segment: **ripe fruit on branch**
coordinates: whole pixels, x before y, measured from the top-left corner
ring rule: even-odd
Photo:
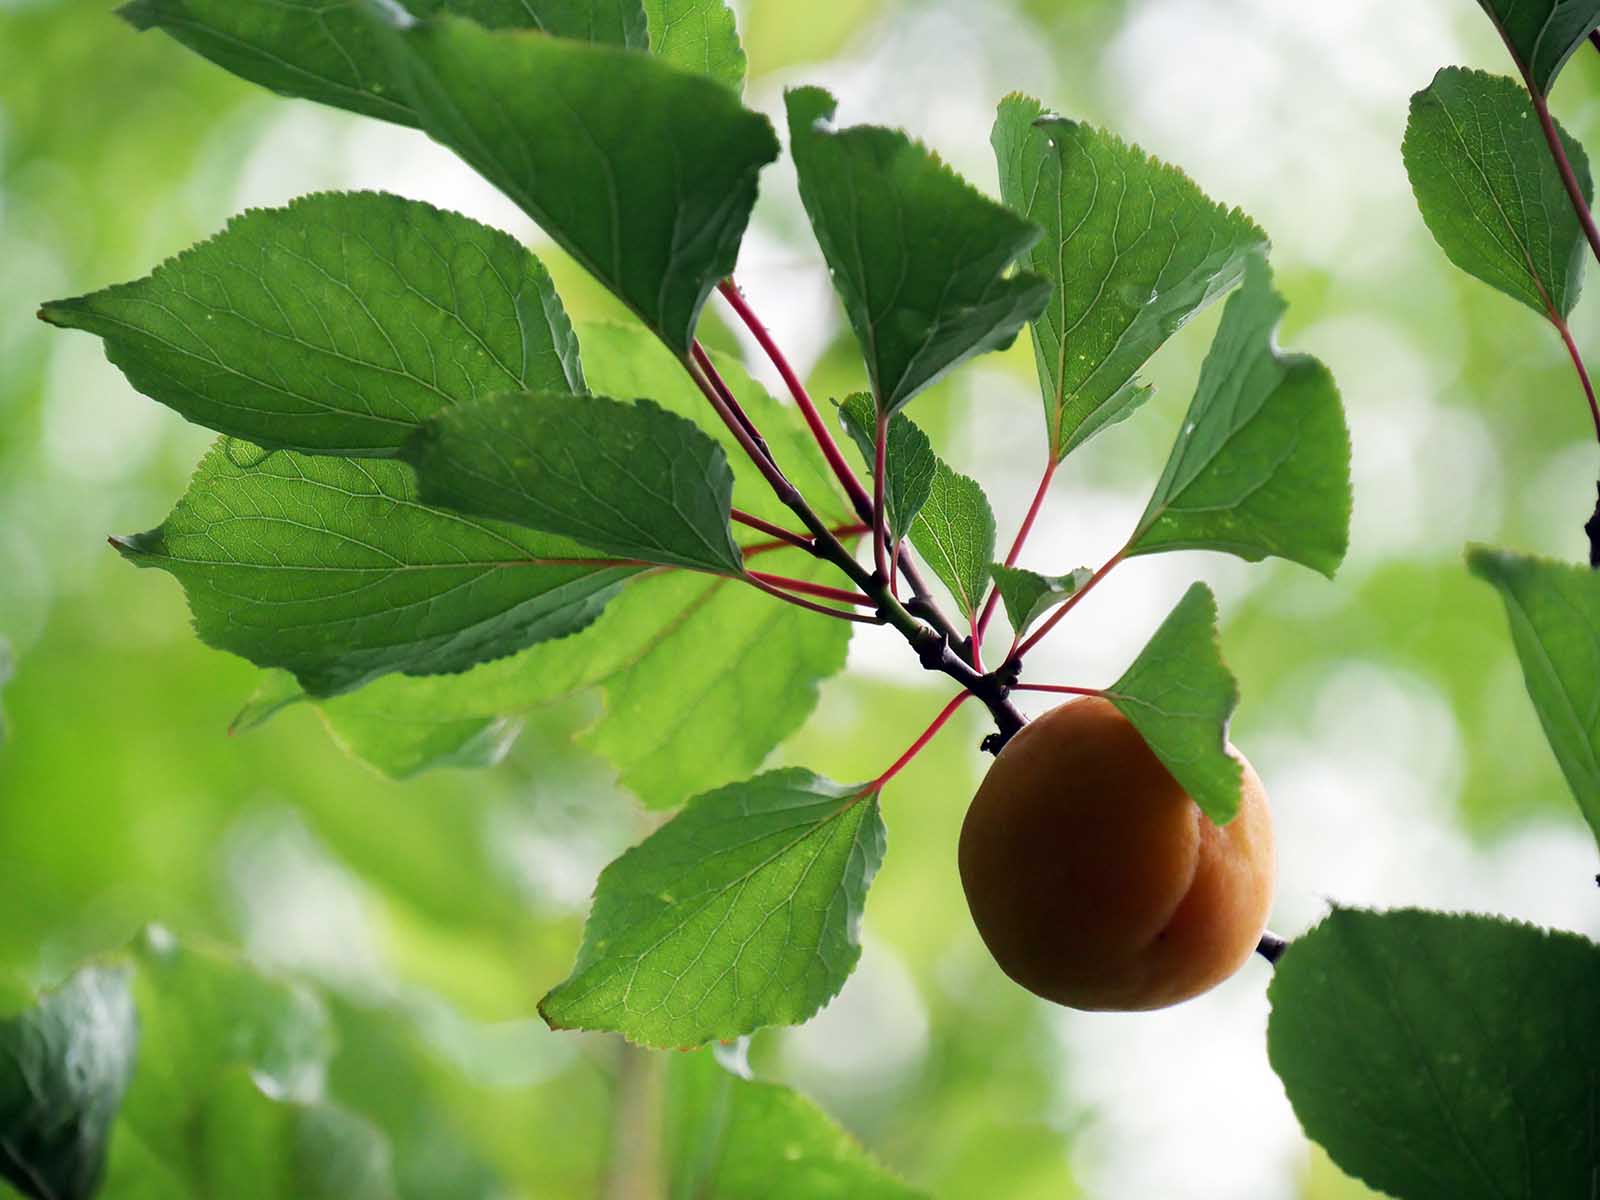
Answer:
[[[1108,701],[1093,696],[1065,703],[1024,727],[994,761],[965,818],[959,845],[959,869],[973,920],[995,960],[1011,979],[1048,1000],[1082,1010],[1150,1010],[1174,1004],[1205,992],[1235,972],[1251,954],[1265,926],[1274,886],[1274,846],[1266,794],[1252,766],[1230,747],[1244,769],[1240,813],[1226,826],[1216,827],[1164,767],[1132,724]]]

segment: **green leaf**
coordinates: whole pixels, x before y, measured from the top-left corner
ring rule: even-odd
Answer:
[[[724,0],[643,0],[648,19],[650,50],[672,65],[688,71],[700,73],[733,89],[736,94],[742,91],[748,62],[739,38],[735,16]]]
[[[104,338],[106,353],[136,388],[199,424],[270,447],[349,455],[393,455],[422,422],[443,409],[492,393],[526,390],[580,392],[584,389],[576,339],[546,270],[516,239],[463,217],[389,194],[316,194],[279,209],[257,210],[235,219],[223,233],[170,261],[143,280],[43,306],[40,316],[53,324],[86,330]]]
[[[58,990],[44,994],[32,1008],[0,1021],[0,1177],[34,1200],[86,1200],[98,1192],[104,1173],[111,1130],[133,1069],[139,1034],[126,968],[96,966],[80,970]]]
[[[1343,1170],[1403,1200],[1529,1200],[1590,1194],[1599,1162],[1591,1120],[1597,1100],[1594,1063],[1600,1042],[1600,1008],[1588,1001],[1600,991],[1600,947],[1574,934],[1550,932],[1498,918],[1404,910],[1382,913],[1338,909],[1291,946],[1278,964],[1270,987],[1269,1056],[1304,1127]]]
[[[641,579],[629,585],[590,629],[456,676],[419,678],[390,676],[319,706],[336,740],[383,771],[402,777],[435,765],[497,762],[530,710],[576,692],[601,685],[607,693],[606,713],[590,734],[592,746],[623,768],[623,781],[653,806],[670,807],[699,792],[749,776],[815,708],[818,682],[842,669],[852,627],[781,603],[724,577],[685,574]],[[675,411],[699,419],[728,446],[733,441],[667,349],[638,328],[597,325],[581,329],[595,387],[618,395],[650,394]],[[720,370],[785,467],[786,473],[831,525],[855,521],[794,409],[779,405],[735,364],[714,354]],[[790,515],[753,468],[735,477],[734,499],[741,509],[785,524]],[[757,560],[782,574],[817,581],[837,579],[834,569],[807,555],[785,552]]]
[[[1024,263],[1047,278],[1055,291],[1032,329],[1052,453],[1058,460],[1103,428],[1127,417],[1150,394],[1134,378],[1156,350],[1196,313],[1242,278],[1248,257],[1266,247],[1266,236],[1244,213],[1211,202],[1184,173],[1102,131],[1048,112],[1037,100],[1014,94],[1001,103],[992,136],[1004,201],[1021,214],[1044,225],[1045,235]]]
[[[1301,563],[1332,577],[1348,548],[1351,501],[1349,435],[1336,385],[1326,367],[1311,356],[1279,354],[1273,336],[1287,305],[1273,289],[1270,268],[1257,257],[1248,269],[1244,286],[1228,301],[1193,400],[1166,467],[1128,548],[1129,556],[1179,549],[1214,549],[1255,562],[1271,554]]]
[[[245,1069],[234,1068],[210,1091],[195,1133],[194,1152],[199,1170],[198,1196],[237,1198],[241,1200],[392,1200],[397,1194],[392,1174],[390,1145],[370,1122],[334,1105],[281,1103],[270,1097]]]
[[[814,1103],[787,1087],[749,1079],[724,1068],[710,1050],[672,1056],[667,1067],[665,1150],[670,1170],[669,1197],[676,1200],[810,1200],[820,1197],[850,1197],[854,1200],[914,1200],[922,1195],[891,1175]]]
[[[996,527],[992,509],[979,483],[952,470],[938,459],[928,501],[913,522],[909,537],[914,547],[947,588],[963,614],[970,619],[981,605],[990,579],[995,547]]]
[[[897,544],[909,534],[912,524],[931,494],[938,463],[927,436],[904,415],[897,413],[890,419],[885,454],[885,512],[891,541]],[[870,475],[874,467],[876,452],[876,412],[871,395],[856,392],[838,405],[841,424],[860,452]]]
[[[831,129],[835,99],[821,88],[803,88],[787,92],[788,122],[802,200],[865,359],[878,411],[891,414],[960,363],[980,353],[1009,346],[1025,323],[1039,314],[1049,296],[1049,283],[1034,274],[1009,272],[1010,265],[1040,238],[1039,228],[984,197],[931,152],[899,131],[868,125]]]
[[[409,22],[391,6],[379,18],[409,99],[428,133],[454,150],[526,211],[551,237],[612,291],[678,354],[688,353],[700,310],[715,284],[731,273],[757,191],[757,173],[779,153],[776,137],[767,119],[743,108],[728,87],[629,51],[571,41],[492,32],[456,18]]]
[[[730,574],[743,574],[743,559],[729,527],[733,479],[724,450],[689,421],[645,399],[631,405],[606,398],[552,394],[510,394],[462,406],[434,418],[404,450],[416,473],[424,501],[466,513],[513,522],[541,532],[570,537],[592,548],[624,558]]]
[[[735,582],[682,578],[655,585],[648,596],[622,610],[611,629],[638,652],[604,678],[605,712],[579,743],[603,755],[619,769],[621,782],[650,807],[671,807],[708,788],[745,777],[809,716],[818,702],[818,682],[843,670],[852,626],[783,603]],[[795,554],[783,573],[800,578],[833,577],[831,569]]]
[[[408,125],[422,124],[402,92],[401,83],[357,4],[347,0],[132,0],[118,12],[138,29],[161,28],[178,41],[232,73],[277,92]],[[405,0],[405,8],[420,18],[450,12],[495,29],[536,29],[561,37],[642,49],[647,45],[646,19],[639,0]]]
[[[1561,68],[1600,24],[1600,0],[1478,0],[1500,33],[1519,68],[1541,94],[1548,95]]]
[[[1497,587],[1505,604],[1513,638],[1531,700],[1579,807],[1600,842],[1600,571],[1481,547],[1472,547],[1467,558],[1473,574]]]
[[[4,689],[5,685],[10,682],[14,672],[14,660],[10,642],[4,636],[0,636],[0,690]],[[8,727],[4,710],[0,707],[0,746],[4,746],[6,740],[8,736]]]
[[[991,574],[1016,637],[1021,638],[1032,624],[1048,611],[1083,587],[1094,574],[1090,568],[1079,568],[1063,576],[1047,576],[1028,570],[995,563],[991,567]]]
[[[545,996],[539,1009],[551,1027],[616,1031],[645,1046],[686,1047],[739,1036],[767,1025],[802,1023],[836,995],[860,956],[859,925],[867,888],[883,857],[885,837],[876,792],[869,786],[842,787],[800,769],[785,769],[699,796],[673,820],[602,872],[572,976]]]
[[[201,639],[262,665],[292,671],[307,691],[321,696],[350,689],[390,671],[426,674],[454,672],[587,626],[636,568],[618,566],[571,542],[492,521],[433,509],[419,502],[414,478],[402,464],[277,452],[243,467],[236,462],[237,444],[219,444],[201,461],[188,491],[161,527],[114,543],[132,563],[167,570],[184,585]]]
[[[1126,672],[1103,693],[1136,728],[1176,780],[1215,824],[1225,824],[1236,815],[1241,795],[1242,769],[1227,747],[1227,726],[1238,699],[1237,683],[1220,657],[1216,601],[1208,586],[1193,584]]]
[[[1402,153],[1423,220],[1451,263],[1552,320],[1570,314],[1578,299],[1587,244],[1524,89],[1509,78],[1453,67],[1440,70],[1428,88],[1413,95]],[[1585,199],[1592,202],[1593,187],[1583,147],[1557,127]]]

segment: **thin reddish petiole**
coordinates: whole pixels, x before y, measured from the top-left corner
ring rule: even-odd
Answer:
[[[723,399],[733,416],[746,431],[764,456],[775,465],[775,460],[767,443],[754,423],[745,412],[729,386],[717,370],[706,351],[698,341],[693,341],[690,351],[695,362],[705,374],[708,380]]]
[[[1553,159],[1575,214],[1596,259],[1600,262],[1600,233],[1561,139],[1545,98],[1520,60],[1505,30],[1501,28],[1502,36],[1521,75]]]
[[[718,286],[718,290],[753,336],[779,374],[801,412],[826,461],[859,512],[864,510],[870,505],[870,497],[848,464],[800,379],[769,332],[746,302],[732,279],[725,279]]]
[[[863,594],[799,579],[757,571],[749,571],[749,575],[779,588],[861,607],[876,608],[875,602]]]
[[[764,592],[788,603],[823,615],[857,623],[877,625],[885,623],[878,617],[843,610],[829,606],[815,603],[800,596],[769,583],[753,574],[745,574],[742,578],[753,586]]]
[[[1596,393],[1579,350],[1564,319],[1552,310],[1548,315],[1556,327],[1568,352],[1586,397],[1595,427],[1597,439],[1600,439],[1600,403],[1597,403]]]
[[[1007,659],[1018,658],[1026,654],[1064,618],[1069,611],[1078,603],[1126,557],[1128,548],[1125,546],[1100,567],[1084,586],[1075,592],[1029,637],[1019,645],[1015,646]]]
[[[880,790],[927,746],[950,718],[970,696],[971,692],[963,691],[952,698],[944,707],[929,726],[899,758],[869,786],[868,791]]]
[[[973,666],[980,674],[985,672],[981,652],[982,630],[980,622],[975,617],[970,620],[969,628],[970,632],[971,662]]]
[[[760,554],[792,547],[792,543],[780,540],[757,543],[744,547],[743,554],[747,558]],[[829,531],[837,538],[844,538],[858,536],[869,531],[869,527],[862,522],[847,525],[832,527]],[[809,539],[803,539],[804,543],[803,548],[815,554],[814,542]]]
[[[814,552],[814,545],[811,539],[733,507],[730,511],[730,518],[735,522],[767,534],[779,541],[810,552]]]
[[[1033,499],[1004,562],[1005,567],[1014,566],[1037,519],[1059,463],[1052,451]],[[998,587],[991,585],[977,624],[977,633],[974,640],[975,646],[986,631],[995,610],[999,597]]]
[[[1018,683],[1010,689],[1014,692],[1019,691],[1064,694],[1093,697],[1104,696],[1103,690],[1061,685],[1032,684]]]

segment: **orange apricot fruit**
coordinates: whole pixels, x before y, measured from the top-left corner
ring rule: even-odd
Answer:
[[[993,763],[966,815],[959,843],[959,872],[974,922],[995,961],[1010,978],[1045,999],[1083,1011],[1143,1011],[1170,1006],[1205,992],[1236,972],[1253,951],[1265,926],[1273,894],[1275,854],[1267,796],[1253,768],[1230,744],[1228,750],[1244,769],[1239,815],[1222,827],[1210,821],[1150,749],[1135,727],[1106,699],[1090,697],[1069,701],[1031,722],[1013,737]]]

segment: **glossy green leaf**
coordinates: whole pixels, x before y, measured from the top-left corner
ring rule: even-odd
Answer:
[[[853,1200],[913,1200],[922,1195],[895,1178],[814,1103],[787,1087],[750,1079],[726,1069],[710,1050],[672,1056],[668,1061],[664,1111],[666,1156],[671,1174],[666,1195],[672,1200],[815,1200],[819,1197],[849,1197]]]
[[[1404,160],[1424,223],[1454,265],[1545,316],[1565,318],[1578,301],[1587,244],[1524,89],[1511,79],[1452,66],[1439,72],[1429,87],[1413,95],[1403,147]],[[1557,127],[1584,195],[1592,203],[1593,187],[1583,147]]]
[[[788,735],[797,730],[817,705],[819,682],[843,670],[852,626],[778,601],[737,582],[682,578],[653,584],[649,595],[621,610],[608,629],[638,651],[604,678],[605,712],[579,743],[603,755],[619,769],[621,782],[650,807],[674,807],[702,790],[749,776]],[[832,568],[800,561],[797,554],[777,568],[794,578],[837,578]]]
[[[1548,94],[1563,66],[1600,24],[1600,0],[1478,0],[1501,35],[1519,68],[1542,94]]]
[[[1035,274],[1009,271],[1012,263],[1040,238],[1039,228],[983,196],[931,152],[899,131],[875,126],[831,127],[837,103],[825,90],[804,87],[786,94],[791,143],[802,200],[863,354],[879,411],[892,413],[959,364],[980,353],[1009,346],[1023,325],[1042,311],[1050,286]]]
[[[640,579],[625,590],[591,628],[458,676],[389,677],[320,705],[336,740],[389,774],[405,776],[435,765],[485,765],[499,759],[530,710],[577,691],[602,685],[609,697],[605,714],[592,733],[594,748],[615,758],[627,783],[654,806],[674,806],[693,794],[751,775],[780,741],[796,730],[816,705],[818,681],[842,669],[852,627],[787,605],[730,580],[697,575]],[[580,330],[591,357],[591,383],[598,389],[621,395],[651,394],[674,411],[694,418],[731,448],[732,440],[668,350],[638,328],[598,325]],[[796,413],[774,400],[731,361],[712,356],[793,481],[832,525],[855,521]],[[793,519],[756,472],[736,459],[735,502],[741,509],[783,523]],[[810,556],[786,551],[755,560],[765,569],[809,580],[837,580],[837,572]],[[684,688],[699,698],[692,707],[678,702]],[[654,691],[645,679],[671,681]],[[751,542],[766,535],[741,529]]]
[[[189,48],[239,76],[288,96],[295,96],[407,125],[422,124],[404,96],[400,81],[356,3],[351,0],[133,0],[118,11],[138,29],[160,28]],[[639,0],[405,0],[405,8],[419,18],[450,12],[494,29],[535,29],[561,37],[643,49],[647,44],[646,18]]]
[[[917,552],[941,580],[964,615],[970,618],[982,603],[990,580],[995,547],[996,527],[993,512],[979,483],[952,470],[938,459],[928,501],[913,522],[909,537]]]
[[[183,583],[202,640],[263,665],[292,671],[307,691],[320,696],[345,691],[388,672],[451,673],[587,626],[636,568],[618,567],[573,542],[493,521],[439,510],[420,503],[415,479],[400,463],[302,455],[287,451],[242,457],[236,442],[215,446],[201,462],[186,494],[161,527],[114,543],[135,565],[165,569]]]
[[[1331,577],[1347,551],[1351,508],[1350,440],[1337,387],[1325,365],[1308,356],[1279,354],[1273,336],[1287,305],[1273,289],[1270,268],[1258,257],[1249,267],[1243,287],[1230,298],[1172,453],[1130,544],[1129,556],[1179,549],[1217,549],[1254,562],[1271,554],[1304,564]]]
[[[885,456],[885,514],[891,541],[897,543],[903,540],[931,494],[938,464],[927,436],[904,415],[898,413],[890,418]],[[876,411],[871,397],[865,393],[854,393],[838,406],[842,426],[860,451],[870,477],[876,457]]]
[[[669,808],[702,791],[746,777],[815,710],[819,682],[843,669],[852,627],[777,601],[730,579],[680,573],[638,580],[627,588],[587,631],[454,676],[384,678],[360,690],[318,704],[333,736],[351,752],[401,779],[436,766],[487,766],[499,761],[531,711],[589,688],[601,688],[606,704],[596,723],[579,738],[582,744],[613,761],[624,784],[652,808]],[[796,554],[776,567],[789,576],[818,579],[828,570],[816,560]]]
[[[742,1035],[767,1025],[802,1023],[836,995],[860,956],[859,925],[867,889],[883,857],[885,835],[874,790],[836,785],[800,769],[785,769],[699,796],[672,821],[610,865],[601,875],[579,955],[571,976],[545,996],[539,1009],[551,1027],[616,1031],[645,1046],[686,1047]]]
[[[1600,1045],[1600,1008],[1586,1001],[1600,991],[1600,948],[1582,937],[1489,917],[1402,910],[1382,913],[1339,909],[1290,946],[1270,983],[1269,1056],[1303,1126],[1343,1170],[1403,1200],[1529,1200],[1590,1194],[1599,1160],[1590,1116],[1596,1101],[1595,1061]]]
[[[279,209],[255,210],[235,219],[224,232],[176,257],[142,280],[44,306],[40,316],[57,325],[87,330],[105,339],[106,353],[135,387],[201,425],[269,447],[348,455],[391,455],[432,414],[480,396],[514,390],[583,391],[577,341],[545,268],[513,238],[461,216],[388,194],[316,194]]]
[[[1046,234],[1023,263],[1048,279],[1054,288],[1047,308],[1033,324],[1034,346],[1052,453],[1059,459],[1100,430],[1128,416],[1149,394],[1134,377],[1156,350],[1195,314],[1241,279],[1249,256],[1265,248],[1266,236],[1246,215],[1210,201],[1185,174],[1108,133],[1052,113],[1036,100],[1015,94],[1001,103],[992,137],[1005,203],[1043,226]]]
[[[451,148],[525,210],[551,237],[612,291],[676,352],[687,354],[701,308],[713,287],[731,272],[756,194],[758,172],[779,153],[776,137],[767,119],[743,108],[728,87],[629,51],[564,40],[491,32],[459,18],[409,21],[390,4],[378,19],[409,98],[428,133]]]
[[[1477,546],[1468,552],[1471,572],[1497,587],[1505,604],[1514,642],[1530,696],[1548,740],[1584,816],[1600,842],[1600,573],[1583,566],[1565,564]]]
[[[1208,586],[1194,583],[1125,673],[1103,693],[1137,729],[1167,769],[1213,823],[1225,824],[1237,814],[1241,794],[1242,768],[1228,751],[1227,726],[1238,699],[1238,686],[1220,656],[1216,601]]]
[[[743,87],[747,65],[734,14],[724,0],[643,0],[648,19],[650,50],[673,66],[705,75],[739,92]]]
[[[25,1011],[0,1019],[0,1177],[32,1200],[87,1200],[98,1192],[104,1174],[111,1131],[134,1066],[140,1033],[124,967],[86,967]]]
[[[733,479],[724,450],[690,421],[643,399],[632,405],[605,398],[547,394],[507,394],[455,408],[427,424],[403,452],[418,476],[421,497],[428,503],[574,539],[591,548],[623,558],[730,574],[743,573],[743,559],[729,527]]]
[[[1079,568],[1063,576],[1047,576],[1025,569],[994,563],[991,568],[991,574],[1015,634],[1019,639],[1042,615],[1085,585],[1094,573],[1090,568]]]

